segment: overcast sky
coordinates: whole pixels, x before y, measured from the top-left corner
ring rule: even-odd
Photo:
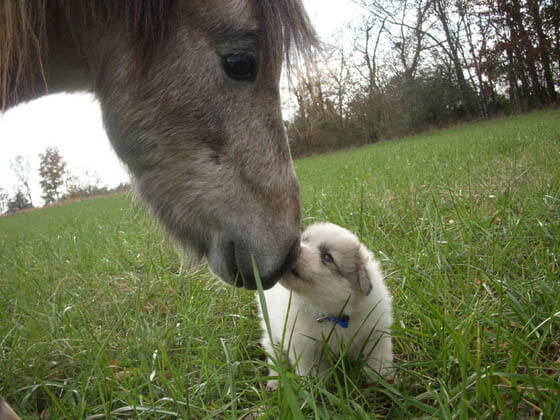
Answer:
[[[30,180],[34,205],[41,204],[38,170],[39,164],[38,154],[43,152],[48,145],[58,147],[71,173],[83,179],[87,178],[86,173],[98,175],[104,185],[112,187],[128,180],[128,174],[112,150],[103,128],[99,106],[92,95],[84,94],[60,94],[46,96],[11,109],[4,114],[0,114],[0,188],[4,188],[12,197],[17,183],[9,164],[16,156],[21,155],[29,158],[32,167]],[[322,39],[329,39],[333,34],[338,32],[350,21],[360,16],[360,9],[350,0],[303,0],[308,13]]]

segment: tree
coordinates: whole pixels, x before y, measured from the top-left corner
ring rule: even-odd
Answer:
[[[552,43],[545,33],[543,27],[545,26],[541,14],[545,10],[543,6],[541,11],[541,1],[537,0],[527,0],[527,7],[533,23],[533,30],[538,40],[538,45],[535,53],[540,59],[546,85],[548,96],[547,100],[552,102],[556,101],[557,96],[554,84],[554,79],[551,62],[550,52]]]
[[[7,210],[8,198],[8,193],[2,188],[0,188],[0,214],[2,214]]]
[[[489,80],[502,76],[507,80],[509,98],[513,104],[519,104],[521,109],[530,109],[544,105],[557,103],[558,97],[557,90],[560,68],[558,42],[560,38],[560,2],[556,0],[486,0],[482,3],[488,16],[487,23],[492,32],[490,39],[494,38],[495,42],[490,42],[484,52],[483,56],[495,65],[485,68]]]
[[[62,199],[82,199],[88,197],[105,194],[109,192],[107,187],[102,186],[102,180],[96,172],[85,171],[85,178],[80,179],[78,176],[70,174],[69,172],[66,173],[65,186],[66,194],[60,198]]]
[[[378,89],[378,67],[377,62],[378,58],[377,53],[382,34],[385,29],[385,25],[386,19],[383,19],[379,24],[377,16],[367,16],[362,19],[361,24],[354,29],[356,35],[354,41],[354,47],[356,51],[362,55],[367,71],[362,71],[360,65],[354,66],[357,73],[366,81],[368,96],[369,99],[373,98],[374,94]]]
[[[28,200],[33,206],[32,202],[31,191],[29,183],[29,176],[31,168],[29,158],[21,155],[18,155],[11,163],[10,165],[13,172],[21,186],[23,187]]]
[[[394,0],[390,1],[384,0],[356,0],[369,14],[362,22],[362,26],[357,28],[360,42],[363,46],[359,51],[363,54],[370,74],[375,77],[375,61],[382,34],[385,34],[386,39],[394,52],[400,67],[399,72],[402,72],[402,79],[408,82],[413,81],[420,64],[422,53],[430,48],[426,39],[434,23],[430,13],[433,0]],[[376,41],[372,42],[373,30],[377,31]],[[370,80],[370,92],[372,83]],[[373,51],[369,52],[373,46]]]
[[[473,118],[532,109],[544,105],[560,105],[560,0],[351,0],[363,9],[362,19],[351,27],[353,31],[353,45],[348,49],[340,45],[345,36],[341,33],[333,43],[323,45],[323,53],[293,71],[292,86],[297,108],[286,125],[292,152],[296,156],[376,141]]]
[[[39,171],[41,178],[40,184],[44,193],[41,197],[45,200],[45,204],[49,204],[59,199],[61,193],[60,189],[64,183],[64,177],[66,170],[66,164],[57,148],[47,147],[45,153],[39,155],[40,159],[40,166]]]
[[[12,199],[8,201],[8,212],[12,212],[19,211],[24,209],[33,207],[29,201],[24,193],[20,190],[18,190]]]
[[[460,89],[462,103],[469,114],[473,112],[477,98],[473,94],[473,88],[469,83],[465,75],[464,55],[462,37],[464,30],[463,26],[464,20],[458,19],[454,15],[464,16],[464,12],[461,7],[460,3],[453,3],[447,0],[434,0],[432,5],[434,12],[440,23],[442,32],[445,36],[446,47],[441,46],[450,61],[455,74],[454,75]]]

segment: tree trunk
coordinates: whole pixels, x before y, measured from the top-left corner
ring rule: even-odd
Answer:
[[[488,100],[486,91],[484,83],[482,77],[482,72],[479,57],[480,57],[475,50],[471,26],[471,22],[469,21],[467,13],[465,11],[465,16],[463,20],[468,43],[469,47],[470,56],[474,67],[475,73],[477,79],[479,95],[478,103],[481,113],[484,118],[488,117]],[[484,45],[485,43],[485,34],[482,33],[480,34],[483,38],[481,44]]]
[[[538,52],[541,59],[547,87],[548,99],[553,102],[555,102],[557,97],[554,84],[553,74],[551,68],[550,51],[550,43],[543,30],[543,24],[539,7],[539,2],[535,0],[528,0],[528,8],[532,18],[533,18],[534,28],[539,41]]]
[[[449,27],[446,6],[442,4],[442,0],[436,0],[434,3],[435,10],[444,31],[449,50],[448,51],[448,55],[452,62],[453,68],[456,75],[463,100],[468,113],[472,114],[472,100],[469,87],[465,78],[459,56],[456,37],[453,36]]]
[[[525,54],[522,55],[531,80],[532,92],[533,96],[537,99],[537,105],[541,105],[547,102],[546,98],[539,80],[539,78],[535,63],[536,55],[530,39],[525,29],[521,7],[519,0],[512,0],[511,5],[512,19],[517,29],[521,43],[521,47],[525,50]]]
[[[556,44],[555,50],[560,53],[560,0],[553,0],[552,12],[553,18],[553,25],[555,34]],[[560,71],[560,54],[558,52],[557,57],[558,62],[557,63],[559,73]]]
[[[519,88],[516,75],[514,71],[514,59],[513,52],[511,47],[507,47],[506,50],[507,60],[508,58],[507,75],[510,92],[510,99],[515,105],[517,107],[519,106],[522,95]]]

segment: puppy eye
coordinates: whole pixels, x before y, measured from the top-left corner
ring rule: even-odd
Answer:
[[[329,263],[334,263],[334,259],[330,253],[324,253],[322,256],[323,261]]]

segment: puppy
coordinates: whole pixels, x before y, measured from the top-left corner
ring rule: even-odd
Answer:
[[[351,342],[347,355],[355,359],[361,354],[370,367],[386,378],[390,376],[393,358],[390,328],[393,321],[392,312],[392,298],[384,282],[378,263],[370,252],[354,234],[339,226],[329,223],[315,223],[303,232],[301,239],[301,251],[293,270],[282,278],[276,286],[264,292],[267,304],[272,337],[268,336],[260,305],[261,323],[264,333],[261,343],[269,354],[274,354],[273,346],[278,348],[283,342],[282,354],[287,357],[299,375],[308,375],[315,365],[321,375],[329,369],[327,358],[321,357],[324,339],[335,354]],[[267,384],[267,389],[276,389],[278,380],[270,380]],[[271,369],[270,376],[277,376],[277,372]]]
[[[20,418],[11,408],[4,400],[0,395],[0,420],[21,420]]]

